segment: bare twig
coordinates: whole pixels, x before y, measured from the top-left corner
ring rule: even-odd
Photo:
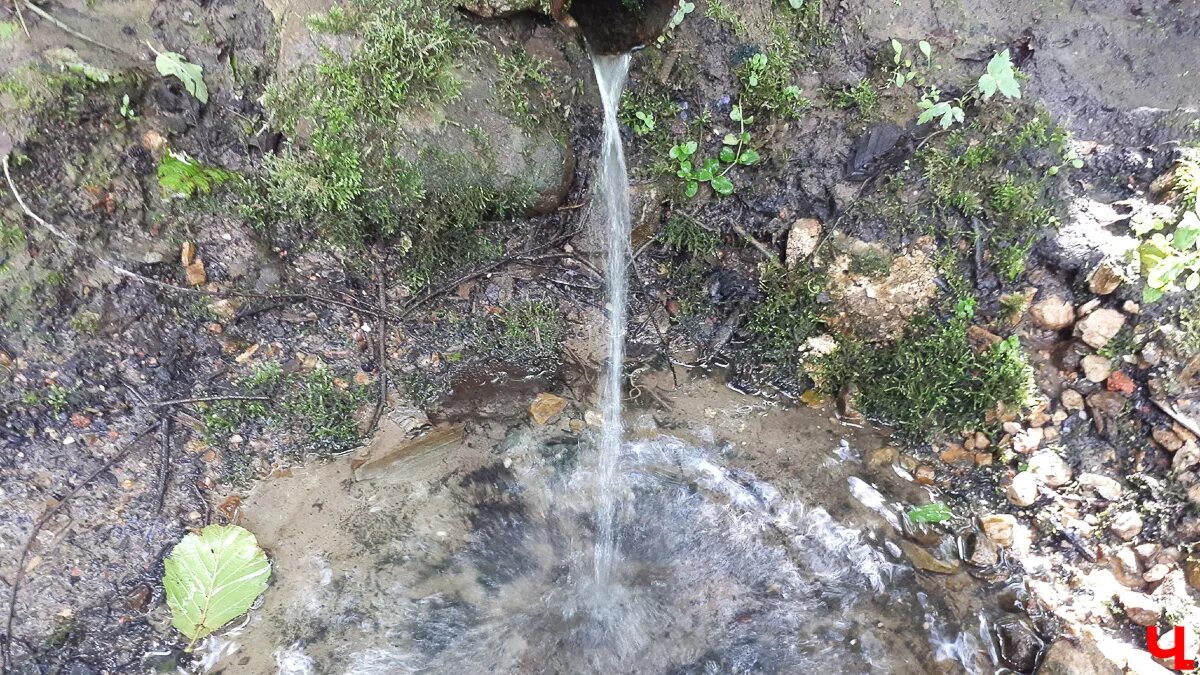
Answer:
[[[417,309],[431,300],[456,288],[461,284],[489,273],[507,264],[518,261],[534,253],[550,248],[567,241],[579,233],[577,229],[551,240],[531,248],[495,260],[434,290],[407,304],[393,320],[397,321],[410,315]]]
[[[379,390],[378,399],[367,431],[368,435],[374,432],[382,415],[386,402],[388,390],[386,335],[386,278],[385,271],[386,265],[381,256],[377,256],[376,264],[379,312],[376,319],[379,380]]]
[[[33,527],[22,548],[10,587],[8,612],[2,650],[2,664],[5,671],[10,671],[13,667],[11,648],[13,637],[13,626],[16,614],[16,606],[18,595],[26,570],[26,563],[37,535],[51,519],[97,478],[128,456],[136,446],[138,440],[154,428],[151,426],[137,433],[127,446],[89,475],[70,492],[53,506],[45,511],[34,523]]]
[[[1153,403],[1166,414],[1196,436],[1200,436],[1200,425],[1194,420],[1177,412],[1171,404],[1156,399],[1152,399]]]
[[[21,6],[22,4],[21,0],[14,0],[13,4],[20,23],[26,36],[30,38],[30,34],[22,12]]]
[[[92,45],[110,52],[115,53],[128,58],[128,54],[114,47],[99,42],[73,29],[33,3],[29,0],[24,0],[24,4],[30,11],[59,28],[59,29],[76,38],[84,41]],[[14,0],[14,4],[20,5],[23,0]]]
[[[219,396],[200,397],[170,400],[148,403],[153,407],[163,407],[202,402],[212,402],[230,400],[255,401],[269,401],[270,397],[264,396],[234,395],[217,395]]]
[[[753,246],[771,262],[778,262],[778,255],[767,247],[761,242],[747,231],[740,225],[735,222],[729,221],[731,228],[744,239]]]
[[[159,482],[156,499],[156,513],[162,512],[170,477],[172,419],[168,416],[161,421],[161,447],[158,465],[159,477]]]

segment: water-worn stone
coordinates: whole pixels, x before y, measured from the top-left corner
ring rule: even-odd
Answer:
[[[1057,641],[1050,646],[1038,672],[1043,675],[1123,675],[1123,669],[1111,661],[1089,637],[1085,636],[1074,643],[1065,638]]]
[[[1083,357],[1081,361],[1081,367],[1086,378],[1090,381],[1096,383],[1100,383],[1107,379],[1112,371],[1112,364],[1109,358],[1094,354]]]
[[[1009,616],[997,620],[994,627],[998,638],[1000,657],[1003,662],[1019,672],[1031,672],[1037,664],[1037,660],[1045,646],[1044,642],[1030,624],[1026,620]]]
[[[812,254],[820,240],[822,232],[822,225],[820,221],[814,218],[802,218],[797,220],[792,224],[788,235],[785,253],[785,263],[789,269],[794,268],[798,263]]]
[[[1039,427],[1032,427],[1019,432],[1012,438],[1012,446],[1014,451],[1020,454],[1030,454],[1040,447],[1045,437],[1045,430]]]
[[[1194,440],[1181,445],[1181,446],[1172,459],[1172,474],[1178,475],[1200,464],[1200,448]]]
[[[1013,544],[1014,529],[1016,525],[1016,520],[1014,516],[1007,514],[988,514],[980,518],[982,529],[986,536],[999,546],[1007,548]]]
[[[537,395],[537,396],[529,408],[529,412],[534,422],[539,425],[546,425],[558,415],[566,408],[568,402],[563,398],[547,392],[544,392]]]
[[[1178,451],[1183,445],[1183,440],[1175,432],[1168,428],[1164,427],[1155,427],[1152,431],[1152,438],[1167,450],[1173,452]]]
[[[1109,529],[1116,536],[1123,540],[1128,541],[1139,535],[1143,528],[1143,522],[1141,516],[1135,511],[1124,511],[1115,515],[1110,524]]]
[[[1092,273],[1088,280],[1089,290],[1098,295],[1109,295],[1119,287],[1123,280],[1122,276],[1117,270],[1114,264],[1108,261],[1103,261]]]
[[[1106,476],[1094,473],[1082,473],[1078,478],[1078,482],[1082,490],[1086,491],[1090,491],[1102,498],[1111,501],[1119,500],[1123,492],[1123,486],[1116,480]]]
[[[1034,475],[1026,470],[1015,475],[1007,489],[1007,495],[1010,502],[1019,507],[1026,507],[1035,503],[1038,497],[1038,480]]]
[[[1065,409],[1071,411],[1082,410],[1084,407],[1084,398],[1079,392],[1073,389],[1064,389],[1060,397],[1060,401]]]
[[[1071,326],[1075,319],[1075,311],[1070,301],[1059,296],[1052,296],[1036,303],[1030,307],[1030,315],[1038,327],[1049,330],[1060,330]]]
[[[949,562],[938,559],[925,549],[917,544],[903,540],[900,543],[901,548],[912,564],[918,569],[939,574],[953,574],[959,571],[961,565],[956,561]]]
[[[1125,590],[1118,594],[1118,599],[1124,610],[1127,617],[1134,623],[1141,626],[1149,626],[1156,625],[1162,613],[1162,607],[1157,601],[1147,594],[1130,590]]]
[[[1027,470],[1036,476],[1039,481],[1050,487],[1059,487],[1069,482],[1072,477],[1072,471],[1069,465],[1056,453],[1050,450],[1044,450],[1031,456],[1028,461]]]
[[[1077,322],[1075,328],[1076,334],[1088,345],[1096,349],[1104,347],[1121,329],[1124,325],[1126,318],[1122,313],[1116,310],[1105,308],[1101,308],[1092,312]]]

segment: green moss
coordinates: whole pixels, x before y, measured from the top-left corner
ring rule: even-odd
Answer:
[[[743,88],[742,100],[745,105],[764,111],[776,114],[786,119],[799,119],[810,103],[802,94],[801,89],[793,83],[792,77],[793,57],[772,49],[762,53],[755,54],[745,61],[738,70],[738,76]]]
[[[740,37],[745,37],[748,33],[748,27],[737,12],[728,7],[723,0],[708,0],[707,5],[706,13],[709,18],[730,28],[734,34]]]
[[[809,338],[825,330],[826,326],[824,315],[827,309],[821,301],[826,282],[825,278],[811,266],[800,266],[790,271],[778,265],[773,265],[765,271],[760,282],[763,299],[752,311],[747,322],[747,329],[755,335],[754,348],[765,359],[795,374],[800,364],[799,348]]]
[[[1018,409],[1028,403],[1032,392],[1032,371],[1015,335],[979,352],[974,349],[967,337],[971,313],[964,311],[946,320],[928,313],[914,319],[900,339],[893,343],[880,346],[850,339],[841,340],[837,350],[818,364],[819,380],[833,393],[853,384],[859,393],[854,403],[868,416],[894,426],[902,435],[915,439],[927,439],[941,432],[953,432],[989,426],[988,412],[994,411],[997,401]]]
[[[719,234],[710,231],[701,226],[696,220],[676,211],[668,220],[661,237],[664,246],[670,250],[695,256],[707,256],[715,253],[721,242]]]
[[[878,95],[871,81],[864,77],[854,86],[832,92],[831,100],[834,106],[845,109],[850,108],[855,108],[862,119],[870,119],[878,115]]]
[[[533,196],[528,185],[517,181],[499,181],[494,165],[465,153],[420,149],[397,128],[396,118],[418,108],[436,113],[438,106],[458,96],[462,84],[454,71],[480,47],[472,31],[456,25],[440,6],[408,0],[396,4],[359,0],[348,7],[339,27],[353,28],[361,43],[351,56],[323,50],[321,64],[310,66],[268,92],[267,105],[273,122],[291,139],[282,152],[267,159],[261,179],[249,185],[250,217],[306,242],[315,234],[333,245],[355,250],[376,245],[396,245],[400,253],[415,259],[455,244],[443,239],[488,217],[503,217],[529,205]]]
[[[348,449],[358,440],[358,429],[354,414],[365,398],[360,390],[338,386],[331,370],[326,367],[319,367],[302,379],[299,389],[284,403],[284,408],[305,435],[307,449],[322,455],[328,455]]]
[[[498,54],[498,63],[501,75],[498,85],[497,92],[507,110],[509,116],[529,133],[545,123],[545,109],[537,104],[551,87],[551,83],[544,70],[549,62],[534,57],[521,48],[510,54]]]
[[[551,300],[526,300],[508,307],[501,320],[502,328],[500,344],[511,360],[533,359],[537,360],[556,359],[563,339],[566,333],[566,321],[556,306]]]
[[[361,389],[338,383],[332,371],[322,364],[307,375],[287,375],[277,362],[269,361],[257,366],[247,375],[234,381],[233,390],[242,396],[265,396],[269,400],[223,400],[212,403],[204,410],[205,436],[211,442],[217,443],[253,424],[268,424],[290,430],[295,435],[298,445],[295,449],[329,455],[346,449],[358,441],[358,430],[354,415],[365,396]],[[241,466],[236,461],[231,466]]]

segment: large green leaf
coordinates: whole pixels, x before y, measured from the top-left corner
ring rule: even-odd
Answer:
[[[238,526],[209,525],[198,534],[188,534],[174,548],[166,561],[163,581],[173,625],[191,640],[189,647],[247,611],[266,588],[270,573],[270,564],[252,533]]]
[[[208,91],[203,79],[203,71],[201,66],[188,62],[183,55],[173,52],[161,52],[156,56],[156,67],[159,73],[164,76],[173,76],[179,79],[184,85],[187,91],[203,104],[208,103]]]

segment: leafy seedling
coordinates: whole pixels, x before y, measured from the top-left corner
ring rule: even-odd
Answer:
[[[911,508],[907,512],[907,516],[911,522],[921,524],[934,524],[944,522],[953,518],[953,512],[945,505],[937,502]]]
[[[158,72],[165,77],[175,77],[181,81],[188,92],[204,105],[208,102],[208,91],[203,79],[203,71],[202,66],[188,62],[183,55],[173,52],[157,52],[155,64]]]
[[[163,582],[168,605],[172,613],[172,624],[190,640],[186,651],[191,651],[197,642],[248,611],[256,600],[266,589],[271,570],[267,558],[251,532],[238,526],[209,525],[199,532],[186,535],[174,548],[165,562]]]
[[[1016,77],[1016,73],[1008,49],[999,53],[995,54],[988,64],[986,73],[979,78],[978,87],[982,94],[984,100],[988,100],[998,91],[1005,97],[1009,99],[1017,99],[1021,97],[1020,85]]]

